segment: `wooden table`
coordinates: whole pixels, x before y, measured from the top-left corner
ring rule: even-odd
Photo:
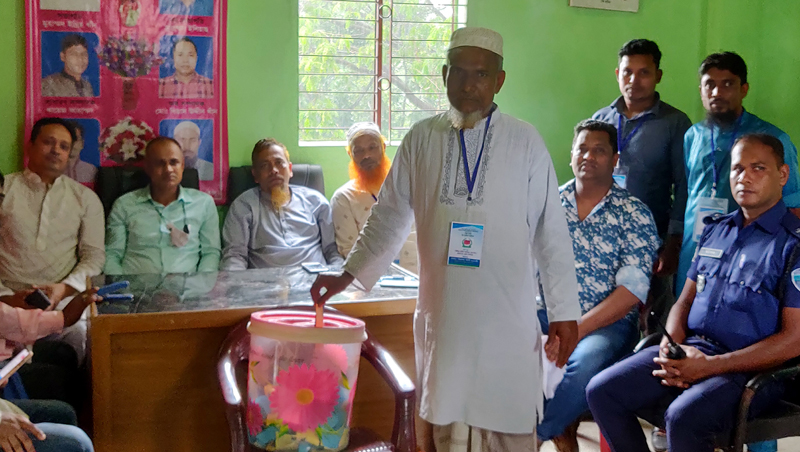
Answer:
[[[277,306],[310,305],[309,289],[314,277],[297,268],[179,275],[145,275],[126,277],[103,277],[95,283],[106,283],[124,279],[130,280],[135,299],[133,303],[102,303],[90,318],[90,359],[92,382],[94,443],[97,452],[203,452],[230,451],[229,434],[216,371],[219,347],[231,328],[255,311]],[[351,289],[335,297],[330,304],[344,313],[364,320],[369,330],[394,356],[413,380],[414,361],[411,317],[416,303],[417,289],[392,289],[376,287],[370,294]],[[352,425],[370,427],[388,439],[393,421],[393,396],[375,371],[362,360],[354,409]]]

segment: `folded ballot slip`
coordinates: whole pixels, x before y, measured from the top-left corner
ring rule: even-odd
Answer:
[[[542,336],[542,349],[543,375],[542,386],[545,398],[548,399],[553,399],[557,387],[563,379],[566,371],[566,366],[559,368],[555,365],[555,363],[548,360],[545,353],[544,346],[547,340],[548,336]]]

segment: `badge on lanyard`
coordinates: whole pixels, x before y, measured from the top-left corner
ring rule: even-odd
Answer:
[[[626,189],[626,181],[628,173],[628,167],[622,166],[615,167],[613,172],[613,176],[612,176],[614,180],[621,188]]]
[[[169,232],[172,245],[179,248],[185,246],[189,240],[188,225],[184,227],[184,231],[176,227],[172,223],[168,223],[167,228]]]
[[[453,222],[451,224],[448,257],[448,265],[460,266],[476,268],[480,266],[482,250],[484,229],[484,225]]]
[[[696,289],[698,293],[702,293],[704,291],[706,284],[706,279],[705,275],[699,274],[697,277],[696,285]]]
[[[718,213],[723,215],[728,213],[728,199],[709,197],[701,197],[699,200],[695,217],[695,221],[693,235],[693,242],[699,242],[703,230],[705,226],[703,220],[707,217]]]

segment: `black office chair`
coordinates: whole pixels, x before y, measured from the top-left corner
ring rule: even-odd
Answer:
[[[99,167],[95,181],[95,190],[103,205],[106,218],[109,215],[114,202],[122,195],[131,191],[142,188],[148,185],[149,179],[147,175],[142,168],[131,166],[120,166],[116,167]],[[182,187],[199,189],[199,176],[197,170],[193,168],[185,168],[181,183]]]
[[[324,195],[324,179],[321,165],[311,164],[293,164],[292,167],[293,176],[290,180],[290,184],[297,185],[301,185],[318,191]],[[227,192],[227,204],[229,205],[240,195],[247,190],[252,188],[257,185],[252,176],[251,170],[252,166],[247,166],[233,167],[229,169]]]
[[[748,381],[741,399],[736,423],[732,431],[718,435],[716,439],[717,447],[727,451],[736,452],[743,452],[745,444],[755,443],[800,435],[800,390],[795,379],[800,373],[800,360],[794,359],[777,368],[757,374]],[[788,388],[787,392],[777,404],[754,418],[748,420],[750,405],[756,393],[768,383],[774,381],[784,381]],[[663,410],[640,413],[640,417],[654,425],[664,428]],[[643,338],[635,348],[634,353],[646,348],[660,343],[662,335],[658,333]]]

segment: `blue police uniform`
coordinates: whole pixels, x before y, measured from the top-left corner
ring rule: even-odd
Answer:
[[[780,311],[784,308],[800,308],[800,290],[797,283],[787,280],[785,294],[780,300],[776,291],[794,247],[800,243],[800,220],[781,201],[744,228],[742,210],[726,215],[708,219],[688,276],[698,287],[688,318],[689,335],[684,344],[694,346],[707,355],[718,355],[745,348],[778,332],[780,325]],[[696,383],[685,390],[661,385],[660,379],[652,376],[652,371],[661,368],[652,361],[659,353],[657,345],[644,350],[618,363],[595,376],[587,388],[587,398],[595,420],[614,451],[649,451],[635,414],[669,403],[664,415],[670,452],[700,451],[709,452],[713,450],[713,440],[716,434],[727,431],[733,427],[738,406],[745,384],[752,375],[744,373],[733,373],[714,376]],[[777,384],[757,394],[750,412],[753,416],[780,397],[783,388]],[[800,262],[792,262],[792,271],[800,275]]]

